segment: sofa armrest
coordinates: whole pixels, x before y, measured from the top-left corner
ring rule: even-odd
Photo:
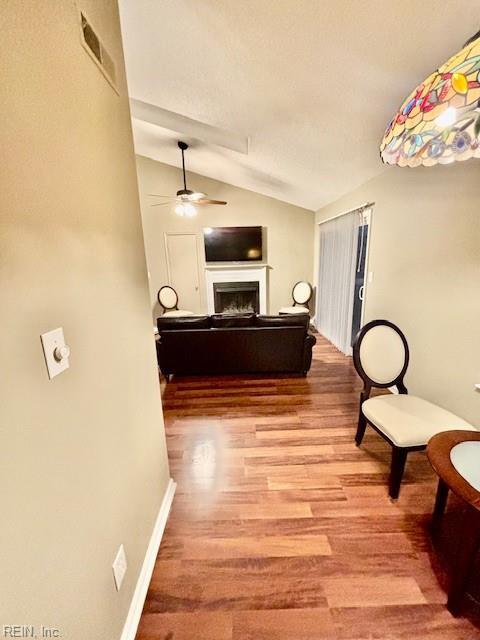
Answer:
[[[307,373],[311,367],[312,357],[312,351],[313,347],[316,343],[316,339],[314,335],[310,333],[307,333],[304,343],[303,364],[303,375],[307,375]]]

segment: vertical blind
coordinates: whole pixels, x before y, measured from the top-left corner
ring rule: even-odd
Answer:
[[[319,273],[317,303],[317,329],[342,352],[348,355],[351,353],[351,341],[357,241],[358,228],[360,224],[359,210],[338,217],[319,225]]]

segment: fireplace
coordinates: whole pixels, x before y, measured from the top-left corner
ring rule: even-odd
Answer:
[[[239,263],[241,264],[213,265],[208,264],[205,266],[207,306],[208,314],[221,313],[235,313],[234,308],[238,313],[246,309],[263,314],[268,313],[267,296],[267,264],[255,264]]]
[[[244,282],[238,281],[236,282],[213,282],[214,298],[214,307],[215,313],[223,313],[227,314],[240,313],[259,313],[260,309],[259,300],[259,281]]]

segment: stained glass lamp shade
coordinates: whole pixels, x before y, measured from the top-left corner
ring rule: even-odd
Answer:
[[[480,157],[480,31],[464,45],[462,50],[452,57],[413,91],[403,103],[388,126],[379,149],[383,163],[414,167],[421,165],[427,166],[450,163],[457,160],[464,160],[474,157]]]

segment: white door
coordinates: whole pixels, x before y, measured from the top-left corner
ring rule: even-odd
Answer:
[[[195,234],[166,233],[165,236],[166,254],[169,283],[177,292],[179,309],[189,310],[195,313],[201,313],[201,305],[199,287],[199,275],[197,245],[197,239]]]

